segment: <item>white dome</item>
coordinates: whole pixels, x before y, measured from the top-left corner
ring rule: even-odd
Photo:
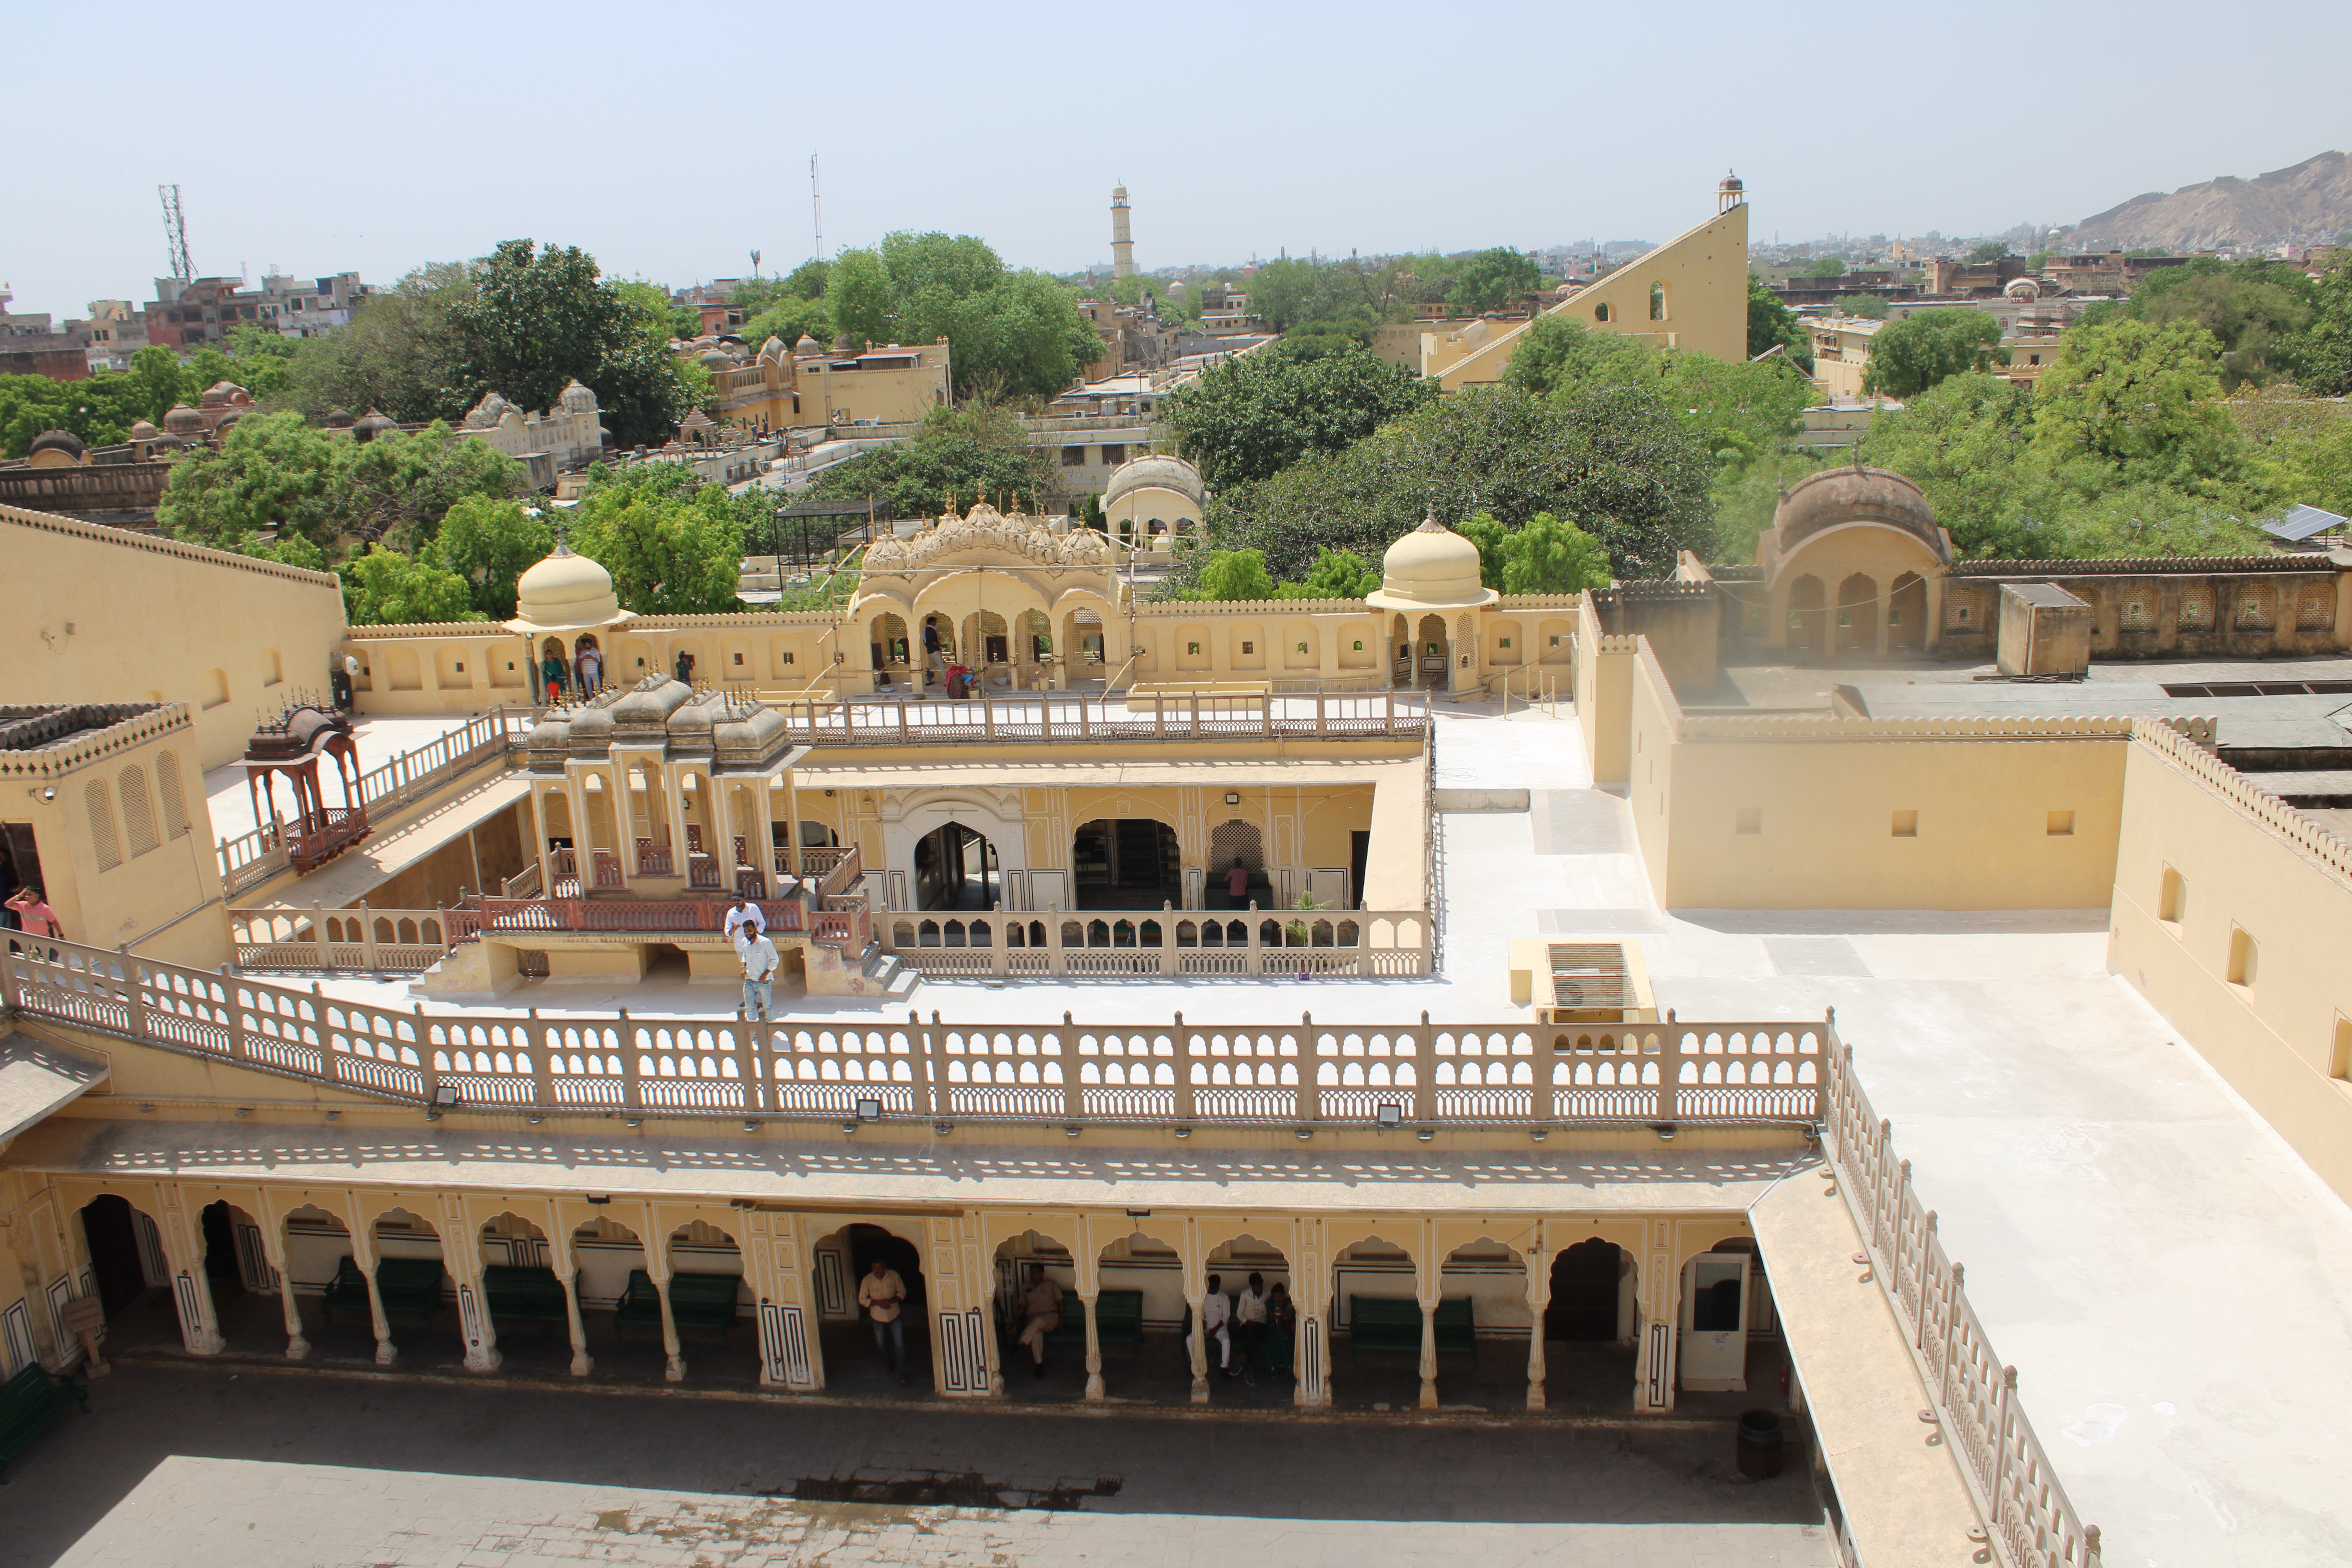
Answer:
[[[1402,609],[1472,607],[1495,603],[1499,595],[1483,585],[1477,545],[1431,519],[1391,545],[1383,555],[1383,582],[1381,591],[1367,596],[1367,603],[1377,607]]]
[[[610,574],[594,561],[574,553],[561,542],[551,555],[530,567],[518,582],[519,614],[509,625],[512,629],[533,632],[585,629],[607,626],[626,618],[620,607]]]
[[[1199,505],[1204,501],[1205,489],[1197,467],[1184,458],[1167,455],[1148,454],[1126,460],[1109,478],[1101,500],[1107,507],[1133,490],[1154,488],[1173,491]]]

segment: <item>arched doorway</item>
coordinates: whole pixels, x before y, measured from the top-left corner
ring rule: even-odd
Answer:
[[[922,616],[919,634],[921,647],[916,651],[922,666],[919,684],[930,684],[940,679],[947,666],[960,662],[955,626],[951,616],[938,612]]]
[[[1836,609],[1837,651],[1875,656],[1877,649],[1879,610],[1877,584],[1864,574],[1853,574],[1841,584]]]
[[[996,1278],[994,1302],[999,1359],[1005,1397],[1026,1403],[1073,1403],[1086,1398],[1088,1380],[1086,1307],[1078,1292],[1076,1262],[1066,1243],[1033,1228],[1000,1243],[994,1253]],[[1038,1334],[1024,1340],[1033,1321],[1033,1292],[1036,1281],[1045,1281],[1059,1292],[1059,1318],[1049,1326],[1037,1319]]]
[[[1228,1299],[1231,1357],[1224,1357],[1224,1345],[1213,1340],[1203,1347],[1213,1397],[1220,1403],[1274,1405],[1288,1405],[1294,1402],[1297,1378],[1296,1322],[1300,1313],[1287,1258],[1278,1247],[1246,1232],[1212,1248],[1204,1272]],[[1286,1305],[1292,1327],[1279,1338],[1269,1328],[1277,1299]],[[1254,1293],[1259,1300],[1255,1308],[1248,1299]]]
[[[1614,1243],[1593,1237],[1559,1252],[1554,1258],[1550,1277],[1550,1294],[1543,1319],[1547,1341],[1573,1342],[1612,1341],[1619,1337],[1620,1281],[1622,1249]]]
[[[1634,1258],[1618,1244],[1600,1237],[1589,1237],[1555,1254],[1549,1273],[1549,1292],[1541,1324],[1545,1341],[1545,1394],[1547,1408],[1606,1412],[1619,1409],[1635,1377],[1636,1279]]]
[[[1820,653],[1825,647],[1826,628],[1825,589],[1820,578],[1811,574],[1801,574],[1790,584],[1788,599],[1786,647],[1790,653]]]
[[[1889,600],[1887,637],[1889,649],[1916,650],[1925,646],[1927,616],[1927,594],[1925,581],[1916,573],[1906,573],[1895,578]]]
[[[103,1310],[109,1319],[142,1300],[148,1289],[163,1283],[163,1269],[152,1223],[118,1194],[101,1194],[79,1210],[85,1240]]]
[[[869,655],[874,667],[885,681],[908,679],[912,667],[911,650],[905,620],[896,614],[882,614],[871,622]]]
[[[1000,899],[1002,890],[1001,871],[994,845],[978,831],[952,819],[917,840],[914,852],[915,907],[919,910],[990,910]]]
[[[898,1278],[906,1294],[900,1312],[905,1352],[905,1387],[917,1392],[934,1386],[932,1346],[926,1285],[919,1248],[914,1242],[881,1226],[856,1222],[815,1242],[813,1250],[823,1318],[819,1338],[828,1391],[883,1394],[902,1386],[878,1343],[869,1314],[859,1306],[860,1286],[877,1259]]]
[[[1206,872],[1204,907],[1211,909],[1244,909],[1254,900],[1263,907],[1273,907],[1273,896],[1264,860],[1262,832],[1257,824],[1233,818],[1212,827]],[[1237,861],[1248,875],[1243,895],[1237,900],[1232,895],[1230,871]]]
[[[1181,902],[1181,858],[1174,828],[1154,818],[1095,819],[1081,825],[1073,835],[1072,862],[1076,908],[1148,910]]]
[[[645,1302],[642,1294],[623,1302],[615,1320],[616,1327],[638,1306],[650,1306],[656,1327],[661,1327],[667,1357],[666,1375],[669,1381],[682,1381],[688,1368],[683,1347],[688,1333],[709,1347],[715,1334],[719,1348],[732,1353],[737,1329],[742,1327],[744,1263],[737,1237],[705,1221],[695,1219],[675,1228],[667,1239],[669,1268],[667,1289],[669,1323],[661,1324],[659,1299]],[[748,1336],[753,1353],[746,1360],[730,1353],[706,1366],[706,1379],[755,1385],[758,1374],[756,1329]]]
[[[1449,634],[1444,616],[1427,614],[1422,617],[1414,636],[1412,686],[1441,689],[1449,682],[1450,651]]]

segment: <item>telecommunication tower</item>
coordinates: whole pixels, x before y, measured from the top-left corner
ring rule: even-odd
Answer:
[[[195,276],[187,244],[179,184],[172,184],[158,185],[167,237],[168,263],[172,277],[183,282],[194,282]]]
[[[821,195],[819,183],[819,165],[818,155],[813,153],[810,161],[814,229],[814,258],[820,261],[826,259],[823,236]]]

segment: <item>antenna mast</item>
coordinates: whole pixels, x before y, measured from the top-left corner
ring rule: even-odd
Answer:
[[[168,263],[172,277],[184,283],[194,282],[195,275],[187,245],[179,184],[172,184],[158,186],[167,237]]]
[[[812,153],[810,163],[813,212],[814,233],[814,258],[820,261],[826,259],[823,234],[821,194],[819,184],[819,168],[818,154]]]

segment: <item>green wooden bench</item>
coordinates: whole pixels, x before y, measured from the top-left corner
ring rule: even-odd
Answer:
[[[88,1388],[69,1379],[53,1376],[37,1363],[30,1363],[0,1387],[0,1483],[5,1483],[5,1466],[69,1405],[79,1405],[82,1414],[87,1414]]]
[[[439,1258],[386,1258],[379,1259],[376,1273],[377,1289],[387,1317],[396,1313],[432,1317],[443,1306],[443,1265]]]
[[[1139,1289],[1100,1290],[1097,1300],[1096,1317],[1098,1342],[1104,1346],[1119,1344],[1141,1348],[1143,1331],[1143,1295]],[[1045,1336],[1048,1346],[1074,1346],[1083,1350],[1086,1341],[1083,1304],[1074,1292],[1065,1292],[1062,1325]]]
[[[1422,1347],[1423,1316],[1419,1301],[1407,1298],[1349,1296],[1348,1302],[1351,1361],[1363,1349],[1407,1351],[1417,1353]],[[1475,1353],[1475,1319],[1470,1297],[1441,1299],[1434,1314],[1435,1348],[1439,1353]]]
[[[398,1312],[431,1318],[443,1305],[442,1280],[444,1269],[439,1259],[380,1258],[376,1273],[377,1288],[387,1317]],[[324,1293],[321,1305],[322,1316],[331,1321],[336,1310],[370,1311],[366,1277],[350,1255],[340,1258],[336,1274]]]
[[[328,1286],[322,1300],[322,1316],[331,1322],[336,1310],[350,1310],[368,1315],[370,1310],[366,1278],[352,1257],[348,1255],[340,1259],[336,1274]]]
[[[678,1272],[669,1279],[669,1294],[672,1318],[678,1329],[714,1328],[725,1336],[737,1322],[740,1276]],[[660,1324],[660,1297],[647,1271],[640,1269],[630,1272],[627,1287],[614,1311],[614,1327]]]
[[[487,1265],[483,1273],[483,1291],[488,1309],[494,1321],[532,1321],[569,1325],[569,1312],[563,1283],[551,1268],[542,1266]]]

